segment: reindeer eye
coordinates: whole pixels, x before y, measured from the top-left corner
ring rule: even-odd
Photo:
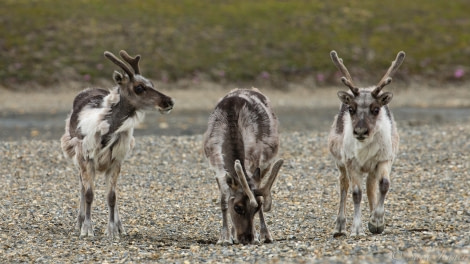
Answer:
[[[245,213],[243,208],[241,206],[237,205],[235,205],[234,208],[235,212],[240,215],[243,215]]]
[[[371,113],[374,115],[378,115],[380,111],[380,108],[376,107],[372,109]]]
[[[355,114],[355,109],[354,108],[350,106],[348,109],[348,110],[351,115]]]
[[[144,86],[141,84],[137,85],[135,88],[134,86],[134,90],[136,94],[140,94],[144,92],[145,90]]]

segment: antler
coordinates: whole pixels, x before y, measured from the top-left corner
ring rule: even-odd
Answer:
[[[268,178],[260,188],[260,191],[263,196],[266,197],[263,203],[264,210],[267,212],[270,211],[272,202],[271,191],[272,186],[277,177],[278,174],[280,169],[283,164],[283,161],[284,160],[280,159],[276,161],[271,170],[271,173]]]
[[[275,180],[276,180],[278,173],[280,169],[283,164],[283,160],[281,159],[280,159],[274,163],[271,173],[269,176],[269,177],[260,188],[261,192],[263,192],[270,191]]]
[[[337,53],[334,50],[330,52],[330,55],[332,60],[336,66],[344,76],[342,78],[341,76],[341,81],[347,86],[348,86],[354,95],[354,96],[358,96],[359,94],[359,88],[355,87],[350,74],[349,73],[349,72],[343,63],[342,59],[338,57]]]
[[[386,73],[377,85],[377,86],[371,93],[374,98],[378,96],[378,95],[382,89],[382,88],[391,83],[392,79],[390,76],[394,74],[398,69],[404,60],[405,56],[405,52],[404,51],[400,51],[397,55],[396,59],[394,60],[389,68]]]
[[[120,56],[127,62],[129,63],[134,70],[135,74],[140,74],[139,63],[141,56],[139,55],[134,56],[136,57],[131,57],[125,50],[121,50],[120,52]]]
[[[236,160],[235,163],[234,167],[240,181],[243,189],[244,191],[247,195],[249,199],[251,207],[258,207],[258,205],[254,195],[249,186],[242,168],[241,164],[239,160]]]
[[[123,69],[128,75],[130,79],[133,79],[134,75],[127,65],[113,54],[111,52],[107,51],[106,51],[104,52],[104,56]]]

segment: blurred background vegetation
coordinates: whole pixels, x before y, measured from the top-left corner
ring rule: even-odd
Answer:
[[[462,82],[469,79],[470,61],[470,1],[408,0],[380,1],[372,0],[329,1],[219,0],[160,0],[156,1],[134,0],[105,1],[97,0],[2,0],[0,4],[0,86],[12,89],[55,86],[73,81],[94,83],[104,78],[110,79],[115,66],[102,56],[105,49],[115,53],[124,48],[131,54],[142,54],[141,67],[144,75],[159,81],[171,83],[183,79],[196,81],[203,80],[218,82],[254,82],[263,80],[280,87],[287,82],[306,81],[318,86],[338,81],[336,70],[329,57],[329,51],[336,49],[358,82],[370,77],[379,80],[399,50],[405,50],[408,56],[397,77],[407,81],[416,80],[440,84],[444,82]]]

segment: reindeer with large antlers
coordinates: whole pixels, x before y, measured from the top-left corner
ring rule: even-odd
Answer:
[[[279,147],[278,120],[271,108],[269,100],[258,89],[235,89],[220,100],[210,116],[207,130],[204,136],[204,152],[216,174],[216,179],[221,194],[220,198],[222,214],[222,226],[220,238],[217,243],[225,245],[240,242],[244,244],[260,242],[253,223],[255,214],[259,213],[261,239],[266,243],[272,242],[272,238],[265,222],[264,213],[270,211],[272,202],[271,189],[284,160],[280,159],[273,163]],[[229,225],[230,221],[233,225],[230,232]]]
[[[151,82],[140,73],[139,65],[140,55],[132,57],[122,50],[119,55],[132,67],[133,72],[127,64],[108,51],[104,52],[105,57],[121,68],[125,73],[114,71],[113,78],[117,85],[109,90],[99,89],[87,89],[79,93],[74,99],[72,112],[66,120],[65,133],[61,139],[61,146],[65,156],[72,159],[79,171],[80,193],[80,202],[78,218],[78,227],[80,231],[80,237],[94,235],[91,218],[91,207],[94,197],[94,188],[95,173],[105,173],[107,185],[107,203],[109,211],[109,219],[106,232],[109,237],[117,237],[125,232],[118,213],[116,185],[121,168],[121,164],[134,144],[133,130],[136,125],[143,120],[145,110],[157,108],[162,113],[168,113],[172,110],[174,103],[172,99],[156,90]]]
[[[371,216],[367,227],[371,233],[378,234],[382,233],[385,227],[384,216],[384,201],[390,185],[390,174],[393,162],[398,151],[399,137],[393,116],[388,106],[393,96],[391,92],[382,92],[382,89],[392,81],[391,77],[403,62],[405,55],[404,51],[399,52],[381,81],[375,86],[367,88],[359,88],[354,84],[350,75],[342,60],[338,57],[336,52],[332,51],[330,55],[334,63],[343,75],[342,82],[349,88],[351,92],[339,91],[338,96],[341,102],[340,112],[335,118],[328,139],[329,150],[334,158],[339,171],[340,193],[339,211],[335,223],[333,235],[337,236],[346,234],[345,228],[346,220],[345,216],[346,198],[350,185],[354,204],[354,216],[351,231],[351,236],[364,235],[361,220],[361,212],[360,205],[362,197],[362,174],[368,173],[366,187]]]

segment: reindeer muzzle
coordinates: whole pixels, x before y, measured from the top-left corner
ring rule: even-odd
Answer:
[[[174,103],[173,99],[170,98],[167,103],[164,103],[165,106],[164,107],[160,106],[157,106],[158,110],[161,114],[169,114],[173,108],[174,107]]]

